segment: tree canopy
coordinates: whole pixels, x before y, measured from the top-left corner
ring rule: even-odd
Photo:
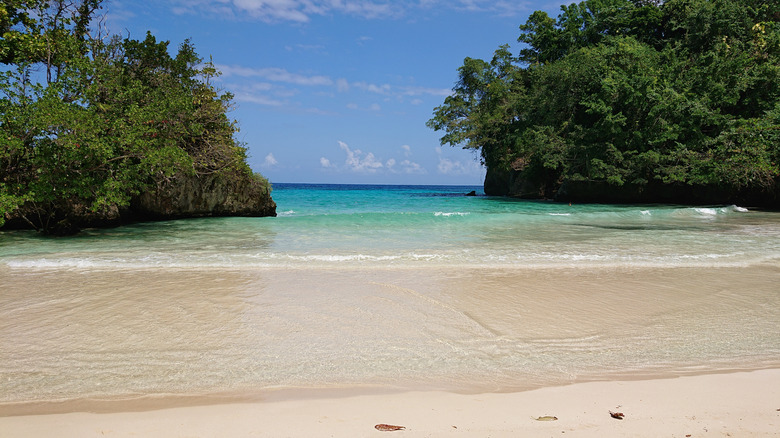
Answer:
[[[763,0],[588,0],[562,7],[557,20],[538,10],[520,28],[519,40],[525,47],[514,57],[506,45],[499,48],[490,62],[466,57],[452,94],[435,111],[427,126],[443,132],[442,144],[478,149],[488,170],[522,172],[525,179],[554,190],[566,182],[596,182],[608,187],[630,186],[640,191],[651,185],[672,185],[692,187],[717,187],[727,191],[773,191],[778,183],[780,156],[780,2]]]
[[[53,233],[74,215],[105,215],[128,206],[133,197],[178,175],[229,173],[252,174],[246,163],[246,149],[233,139],[238,127],[227,116],[232,96],[215,88],[210,81],[218,73],[210,62],[203,63],[190,41],[183,41],[172,56],[168,41],[159,41],[149,32],[143,40],[104,35],[98,15],[103,0],[6,0],[0,6],[0,193],[0,225],[9,217],[19,218],[34,228]]]

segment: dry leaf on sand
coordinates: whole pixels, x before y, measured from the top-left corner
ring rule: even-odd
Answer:
[[[405,430],[405,427],[401,426],[392,425],[386,424],[377,424],[374,428],[380,431],[392,431]]]

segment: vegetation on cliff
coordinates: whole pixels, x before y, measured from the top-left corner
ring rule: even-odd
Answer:
[[[98,15],[103,0],[7,0],[0,5],[0,178],[0,225],[9,218],[44,232],[65,233],[78,229],[78,224],[115,219],[138,195],[164,189],[178,179],[205,176],[246,181],[269,192],[268,183],[258,175],[254,175],[246,163],[246,149],[233,139],[238,127],[227,116],[232,96],[215,88],[210,81],[218,74],[210,62],[203,63],[190,41],[183,42],[174,56],[168,53],[168,42],[159,42],[149,32],[143,40],[106,35]]]
[[[499,48],[491,61],[467,58],[459,69],[459,79],[451,94],[435,111],[428,127],[443,131],[441,143],[478,149],[489,174],[514,174],[536,189],[535,196],[552,197],[569,187],[591,185],[605,192],[614,191],[637,194],[671,188],[687,192],[704,191],[724,194],[724,198],[739,193],[760,193],[762,200],[776,203],[780,168],[780,3],[774,0],[587,0],[562,7],[557,20],[538,10],[520,28],[520,40],[526,47],[514,56],[506,45]]]

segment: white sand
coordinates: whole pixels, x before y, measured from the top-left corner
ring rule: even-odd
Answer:
[[[258,437],[448,437],[452,436],[485,437],[560,437],[780,437],[780,369],[738,373],[695,376],[661,380],[593,382],[514,393],[466,395],[441,392],[423,392],[298,398],[289,400],[268,400],[256,402],[168,408],[136,412],[96,413],[75,413],[0,417],[0,437]],[[406,431],[380,432],[373,427],[380,423],[406,426]],[[609,410],[625,413],[625,419],[617,420],[610,417]],[[558,421],[539,421],[532,419],[541,416],[556,416]]]

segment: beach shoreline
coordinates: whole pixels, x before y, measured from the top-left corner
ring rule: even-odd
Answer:
[[[238,436],[373,436],[381,433],[373,427],[378,424],[391,424],[406,427],[392,435],[413,437],[474,436],[508,437],[523,434],[531,436],[664,436],[681,437],[714,436],[763,437],[780,436],[780,368],[743,372],[708,374],[648,380],[608,380],[542,388],[528,391],[504,393],[457,393],[437,391],[397,392],[358,388],[271,391],[242,399],[205,397],[193,398],[185,405],[171,399],[125,401],[120,410],[100,413],[99,402],[76,413],[11,412],[8,406],[0,407],[0,429],[3,437],[83,437],[96,436],[197,437]],[[624,413],[622,421],[611,417],[609,411]],[[558,420],[540,421],[538,417],[554,417]]]
[[[705,376],[723,376],[780,370],[779,366],[752,366],[747,363],[744,367],[729,369],[703,369],[699,371],[671,371],[660,373],[627,372],[573,380],[565,383],[498,388],[476,382],[469,385],[464,384],[454,388],[424,383],[402,382],[397,385],[359,384],[301,387],[269,387],[239,390],[196,393],[166,394],[162,393],[132,394],[103,397],[90,397],[49,400],[43,399],[0,403],[0,417],[37,416],[77,413],[110,414],[221,405],[256,404],[286,402],[302,402],[320,400],[336,400],[357,397],[396,397],[406,394],[452,394],[466,397],[488,394],[517,394],[548,389],[609,382],[621,383],[666,381]]]

